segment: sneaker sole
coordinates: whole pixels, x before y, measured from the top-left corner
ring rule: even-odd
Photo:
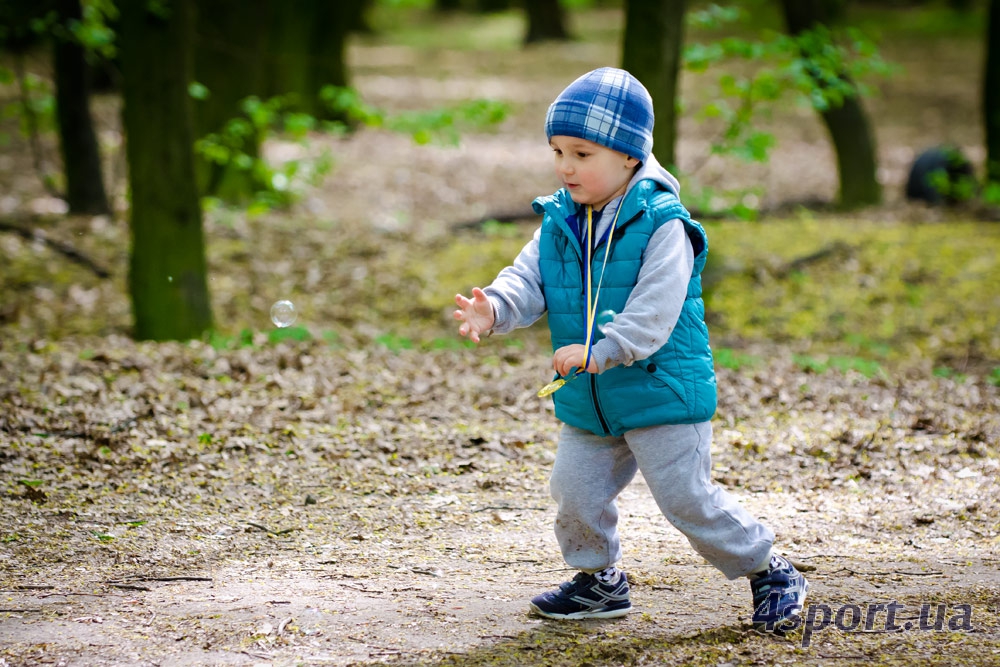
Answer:
[[[565,614],[561,614],[544,611],[532,603],[529,602],[530,612],[536,615],[551,619],[562,620],[608,619],[622,617],[628,614],[632,608],[631,606],[616,609],[599,611],[591,611],[587,610]]]

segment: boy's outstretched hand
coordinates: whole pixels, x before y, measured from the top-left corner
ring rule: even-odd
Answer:
[[[489,331],[493,327],[495,319],[492,305],[482,289],[473,287],[471,300],[460,294],[456,295],[455,301],[459,309],[453,313],[455,319],[464,322],[459,327],[459,335],[466,336],[472,341],[476,343],[480,342],[480,334]]]

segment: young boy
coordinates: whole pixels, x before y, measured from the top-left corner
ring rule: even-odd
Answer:
[[[616,566],[622,555],[617,528],[617,497],[640,469],[663,515],[689,539],[695,550],[730,579],[749,576],[755,610],[751,621],[762,630],[781,632],[798,624],[808,585],[788,560],[772,552],[773,533],[710,481],[711,423],[716,406],[716,379],[704,316],[700,275],[707,255],[707,236],[678,200],[679,184],[652,156],[653,107],[648,91],[629,72],[605,67],[582,76],[568,86],[550,106],[544,125],[563,187],[553,195],[536,199],[532,206],[544,219],[532,239],[487,289],[473,288],[471,299],[456,294],[459,333],[478,343],[482,334],[503,333],[532,324],[547,312],[554,351],[552,365],[559,377],[568,381],[553,394],[556,415],[563,423],[549,486],[558,506],[554,529],[566,563],[580,572],[570,581],[531,600],[530,612],[554,619],[613,618],[631,610],[627,574]],[[615,312],[612,322],[596,327],[597,313]]]

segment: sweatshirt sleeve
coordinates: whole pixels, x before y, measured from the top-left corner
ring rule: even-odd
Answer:
[[[599,373],[618,365],[628,365],[649,357],[667,342],[678,320],[685,301],[694,261],[693,247],[681,220],[675,219],[664,224],[652,234],[646,248],[636,284],[624,308],[604,330],[605,337],[594,345],[593,357]]]
[[[495,320],[493,332],[500,334],[507,333],[515,329],[529,326],[538,320],[545,313],[546,307],[542,286],[539,264],[539,243],[541,226],[535,232],[532,239],[523,247],[511,266],[504,268],[490,286],[484,289],[494,308]]]

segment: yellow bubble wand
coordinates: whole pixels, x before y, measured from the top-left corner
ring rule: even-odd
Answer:
[[[597,307],[605,270],[609,256],[613,236],[621,206],[616,212],[609,231],[601,272],[595,293],[590,272],[593,249],[593,231],[592,206],[587,206],[587,222],[585,278],[587,285],[587,331],[585,343],[586,353],[583,366],[575,371],[565,376],[558,377],[538,390],[537,397],[544,397],[549,396],[579,376],[585,373],[590,364],[592,354],[593,336],[597,314]]]

